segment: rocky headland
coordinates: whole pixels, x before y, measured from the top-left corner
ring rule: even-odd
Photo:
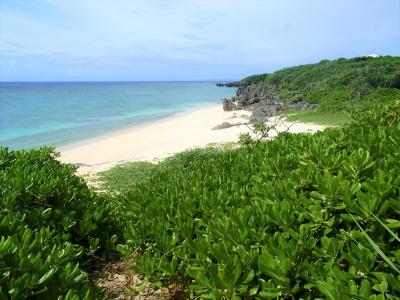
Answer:
[[[288,101],[279,95],[280,87],[272,85],[266,86],[262,84],[241,85],[238,81],[237,83],[231,83],[229,86],[234,86],[238,87],[235,96],[230,99],[223,99],[222,102],[224,111],[241,110],[248,110],[252,112],[250,120],[251,123],[266,121],[269,117],[277,115],[281,111],[289,109],[304,110],[315,110],[318,106],[315,104],[311,104],[304,101],[300,98],[295,100]],[[217,86],[228,86],[227,84],[221,85],[221,84]]]

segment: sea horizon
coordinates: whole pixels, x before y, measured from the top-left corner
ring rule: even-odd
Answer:
[[[7,147],[11,149],[26,149],[47,146],[59,147],[97,137],[110,132],[149,122],[153,122],[177,113],[210,105],[221,103],[221,99],[233,96],[235,89],[216,87],[215,83],[226,82],[222,80],[214,81],[205,81],[34,81],[4,81],[0,82],[0,146]]]
[[[182,82],[182,83],[186,82],[212,83],[235,82],[240,81],[240,79],[219,79],[211,80],[206,79],[204,80],[17,80],[19,81],[13,80],[0,80],[0,84],[5,83],[5,84],[14,83],[155,83],[159,82],[172,83]]]

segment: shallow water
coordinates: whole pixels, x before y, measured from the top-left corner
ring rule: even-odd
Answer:
[[[185,110],[221,103],[222,98],[234,96],[235,88],[216,87],[214,82],[52,82],[30,83],[8,83],[2,82],[0,86],[0,146],[6,146],[12,149],[29,148],[38,147],[44,145],[59,146],[97,136],[115,130],[160,119]]]

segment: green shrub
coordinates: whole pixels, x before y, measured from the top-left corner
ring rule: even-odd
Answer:
[[[391,81],[391,87],[398,89],[400,89],[400,71],[398,71],[393,77]]]
[[[399,201],[400,173],[400,103],[355,115],[353,124],[342,129],[328,129],[316,135],[283,133],[274,141],[254,143],[242,148],[223,151],[215,155],[196,153],[183,154],[167,172],[153,172],[147,182],[138,185],[128,195],[128,213],[132,222],[126,233],[127,244],[119,246],[121,251],[129,255],[133,249],[142,249],[136,263],[136,270],[161,283],[177,282],[188,283],[191,296],[212,299],[235,299],[246,298],[269,299],[313,299],[317,298],[336,299],[366,298],[377,299],[396,299],[400,292],[400,258],[398,234],[400,211]]]
[[[5,298],[18,299],[57,299],[60,295],[61,299],[73,299],[94,298],[96,294],[88,284],[86,273],[80,267],[89,268],[94,260],[112,257],[121,229],[118,220],[117,208],[104,196],[98,196],[88,189],[83,179],[74,175],[75,168],[70,165],[65,165],[56,160],[56,153],[50,148],[27,151],[9,151],[5,148],[0,148],[0,221],[0,271],[2,275],[0,281],[0,295]]]

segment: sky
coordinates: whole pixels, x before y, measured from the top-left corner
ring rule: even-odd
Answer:
[[[129,81],[168,80],[238,80],[248,75],[270,72],[285,67],[341,57],[352,57],[375,53],[382,55],[400,56],[400,0],[185,0],[0,0],[0,81],[92,81],[125,80]]]

